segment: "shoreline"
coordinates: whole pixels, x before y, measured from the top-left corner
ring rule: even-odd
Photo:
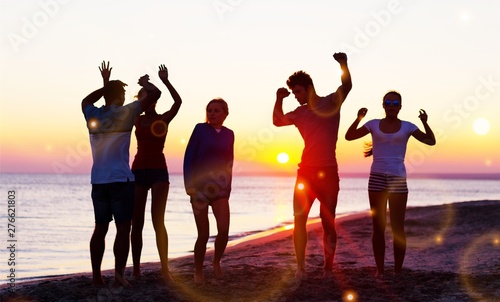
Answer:
[[[371,295],[380,295],[380,287],[393,287],[396,283],[395,291],[405,288],[414,297],[413,301],[429,301],[429,293],[443,297],[454,296],[456,301],[474,301],[476,296],[489,299],[500,297],[500,223],[495,215],[500,209],[500,200],[482,200],[423,207],[409,207],[405,223],[408,241],[407,253],[404,265],[404,274],[396,278],[390,273],[393,263],[391,236],[389,221],[386,232],[386,260],[387,280],[374,279],[375,266],[371,249],[371,222],[368,211],[337,216],[338,244],[335,260],[334,280],[323,280],[322,275],[322,253],[321,230],[319,218],[310,219],[308,226],[309,237],[306,260],[308,276],[305,280],[298,281],[293,277],[295,270],[295,261],[291,236],[292,229],[286,226],[254,234],[229,242],[222,264],[226,277],[225,281],[214,280],[211,265],[212,251],[208,249],[205,261],[206,284],[200,290],[192,281],[192,255],[169,259],[171,270],[176,281],[174,285],[164,285],[159,272],[160,262],[142,263],[143,278],[132,281],[133,287],[125,289],[97,288],[90,286],[91,272],[52,276],[48,276],[16,283],[16,295],[8,293],[8,284],[0,285],[0,292],[9,302],[21,297],[33,297],[32,301],[83,300],[104,293],[125,301],[132,301],[140,296],[144,301],[155,300],[166,295],[173,301],[207,301],[211,299],[231,300],[220,297],[238,297],[242,300],[253,300],[257,289],[267,289],[260,300],[267,301],[278,301],[307,300],[308,294],[314,296],[313,300],[320,301],[342,298],[341,294],[350,290],[361,298],[370,296],[372,301],[379,301]],[[102,272],[106,281],[112,280],[112,270]],[[400,291],[392,298],[396,301],[408,293]],[[125,275],[130,276],[131,269],[129,265]],[[79,294],[70,288],[78,289]]]
[[[233,251],[255,244],[262,244],[285,237],[290,236],[293,228],[293,223],[292,223],[262,231],[258,231],[242,236],[236,236],[235,239],[229,241],[226,248],[226,252]],[[61,274],[29,277],[18,279],[17,285],[24,285],[50,280],[56,280],[61,278],[65,278],[77,275],[91,276],[91,272],[84,271],[82,272],[70,272]],[[367,216],[367,211],[337,215],[337,220],[342,219],[354,219],[359,216]],[[140,263],[143,270],[153,269],[160,266],[160,262],[158,261]],[[309,218],[307,224],[309,228],[318,228],[321,221],[319,217]],[[186,253],[187,255],[169,258],[169,262],[180,260],[188,259],[192,258],[192,251]],[[102,275],[113,275],[113,269],[102,269]],[[207,249],[206,256],[211,255],[214,250],[213,246]],[[4,283],[0,283],[0,290],[8,286],[8,281]],[[132,266],[127,264],[127,271],[131,270]]]

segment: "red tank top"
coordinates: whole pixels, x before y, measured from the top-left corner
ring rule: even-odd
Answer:
[[[164,146],[168,129],[167,123],[163,122],[159,114],[150,125],[140,125],[144,118],[142,115],[137,117],[135,125],[135,133],[137,140],[137,153],[135,156],[132,166],[132,170],[143,169],[166,169],[167,167],[163,151]]]

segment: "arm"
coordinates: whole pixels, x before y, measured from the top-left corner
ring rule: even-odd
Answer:
[[[364,108],[362,108],[358,111],[358,115],[356,119],[351,126],[350,126],[345,135],[345,139],[349,141],[357,139],[362,137],[368,134],[369,133],[368,129],[363,126],[359,128],[358,127],[360,121],[364,118],[366,114],[368,109]]]
[[[87,106],[92,105],[96,102],[102,97],[103,97],[104,89],[105,88],[101,88],[93,92],[83,99],[81,103],[81,108],[83,113],[85,113],[84,111]]]
[[[107,62],[107,66],[104,60],[99,68],[101,75],[103,79],[103,87],[107,85],[109,82],[110,77],[112,68],[109,67],[109,61]]]
[[[348,67],[347,60],[347,55],[344,53],[335,53],[333,56],[335,60],[339,63],[342,71],[341,80],[341,86],[339,86],[335,93],[335,95],[338,100],[340,104],[343,103],[346,98],[352,87],[351,75]]]
[[[228,191],[230,192],[232,189],[232,176],[234,160],[234,140],[235,142],[234,132],[231,131],[231,136],[230,141],[228,146],[227,155],[226,171],[228,174]]]
[[[158,75],[169,91],[174,101],[174,103],[168,111],[162,114],[162,120],[166,123],[168,124],[175,117],[179,110],[182,103],[181,97],[180,96],[175,89],[168,79],[168,71],[166,67],[162,63],[159,67]]]
[[[421,142],[432,146],[436,144],[436,140],[433,132],[427,123],[427,119],[428,117],[425,111],[426,110],[420,109],[419,114],[420,112],[419,117],[422,122],[424,127],[425,133],[418,129],[413,132],[412,135],[414,137]]]
[[[276,100],[273,111],[273,124],[278,127],[283,126],[292,125],[293,123],[283,112],[283,99],[291,94],[290,93],[286,88],[279,88],[277,91],[276,96]]]
[[[99,68],[101,75],[103,79],[103,88],[100,89],[95,91],[82,100],[81,106],[82,108],[82,112],[84,111],[85,107],[86,107],[93,104],[99,100],[103,95],[104,91],[104,87],[109,83],[109,80],[112,68],[109,67],[109,60],[106,66],[106,64],[104,60]]]
[[[161,94],[161,92],[156,86],[149,82],[149,77],[148,75],[144,75],[139,79],[138,84],[142,86],[146,91],[147,95],[143,96],[139,101],[141,103],[141,107],[142,111],[144,111],[150,107],[152,105],[160,98]]]
[[[187,145],[185,152],[183,163],[183,168],[184,184],[186,193],[192,197],[195,197],[196,193],[196,190],[194,182],[194,162],[195,162],[198,145],[197,125],[195,126]]]

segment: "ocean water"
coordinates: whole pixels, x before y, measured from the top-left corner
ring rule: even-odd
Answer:
[[[12,174],[1,174],[0,179],[0,194],[3,194],[0,215],[0,238],[2,242],[0,252],[0,283],[6,283],[11,268],[15,268],[17,281],[49,276],[90,271],[89,240],[93,230],[94,222],[92,204],[90,196],[91,188],[88,175]],[[230,236],[232,240],[261,231],[292,223],[293,217],[291,200],[295,180],[295,176],[235,176],[233,180],[233,188],[230,200],[231,212]],[[481,179],[415,178],[409,177],[408,184],[410,192],[408,206],[420,206],[437,205],[456,202],[491,199],[500,199],[500,179]],[[171,184],[167,206],[165,222],[169,236],[169,258],[190,255],[196,238],[196,229],[189,201],[184,191],[182,175],[174,173],[171,177]],[[337,210],[338,214],[352,213],[368,210],[367,185],[367,177],[341,177],[341,188]],[[159,262],[150,215],[150,201],[148,201],[143,236],[144,244],[141,262]],[[106,240],[106,249],[102,266],[103,270],[113,268],[114,259],[112,251],[115,229],[111,223]],[[315,202],[311,211],[310,217],[319,216],[319,203]],[[211,235],[216,235],[215,219],[210,215]],[[13,254],[8,248],[12,244],[16,245]],[[127,266],[132,263],[130,254]],[[212,247],[214,242],[210,241],[208,247]]]

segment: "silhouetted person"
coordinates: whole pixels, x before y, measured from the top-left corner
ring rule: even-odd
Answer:
[[[306,225],[310,209],[316,197],[320,202],[320,215],[324,232],[323,236],[324,254],[324,276],[331,276],[337,240],[335,225],[335,214],[339,189],[339,182],[338,169],[335,152],[340,118],[340,108],[352,87],[351,78],[347,63],[347,56],[343,53],[337,53],[332,56],[339,63],[342,70],[341,81],[342,83],[335,92],[323,97],[317,96],[311,77],[303,71],[296,72],[288,78],[287,85],[301,106],[284,115],[282,106],[284,98],[291,93],[285,88],[278,88],[273,114],[273,122],[275,126],[282,126],[295,125],[298,129],[304,140],[305,145],[299,165],[293,198],[294,220],[293,239],[297,263],[296,277],[302,278],[305,273],[305,255],[307,240],[307,232]]]
[[[137,153],[132,164],[132,171],[135,176],[135,203],[131,235],[133,266],[133,276],[137,277],[141,276],[140,263],[141,254],[143,243],[142,234],[148,190],[151,189],[151,213],[153,226],[156,234],[156,243],[161,263],[163,278],[167,281],[173,280],[169,271],[168,260],[168,236],[165,226],[164,219],[169,187],[169,173],[163,151],[169,124],[178,112],[182,102],[181,98],[168,79],[168,72],[166,66],[160,65],[158,75],[168,89],[174,101],[170,109],[161,115],[156,112],[156,103],[145,110],[145,114],[137,117],[135,124],[135,133],[138,145]],[[137,95],[139,99],[148,93],[142,88]]]
[[[208,206],[211,206],[216,220],[217,230],[213,263],[215,278],[223,278],[220,262],[226,248],[228,240],[230,217],[229,200],[231,189],[234,152],[234,132],[222,125],[229,113],[227,103],[221,99],[214,99],[209,102],[206,108],[206,123],[200,123],[195,126],[187,146],[184,159],[184,180],[186,192],[190,197],[198,235],[194,249],[194,262],[195,266],[194,281],[198,284],[204,284],[203,265],[209,234]]]
[[[124,277],[124,272],[129,251],[130,241],[130,228],[134,204],[134,177],[129,166],[129,149],[131,133],[136,117],[153,104],[160,97],[161,93],[155,86],[150,83],[147,75],[140,78],[138,82],[146,91],[147,95],[137,101],[124,106],[126,84],[118,80],[109,81],[111,68],[103,62],[100,69],[104,82],[104,87],[93,92],[83,99],[81,105],[86,121],[89,132],[93,159],[93,164],[91,172],[92,196],[95,219],[95,228],[90,241],[90,250],[94,285],[105,285],[101,272],[101,265],[105,248],[105,237],[110,223],[114,218],[117,230],[113,248],[115,259],[115,286],[129,286],[128,281]],[[105,105],[98,108],[94,105],[103,96],[105,100]]]
[[[398,275],[402,270],[406,248],[406,237],[404,227],[405,216],[408,194],[404,161],[408,139],[412,136],[419,141],[428,145],[435,145],[436,141],[433,133],[427,123],[427,113],[421,109],[419,117],[423,124],[425,132],[420,131],[417,126],[409,122],[400,120],[398,114],[402,106],[402,97],[397,91],[390,91],[383,98],[382,104],[386,115],[384,119],[374,119],[369,121],[361,127],[357,128],[360,122],[365,116],[367,112],[367,108],[361,108],[358,112],[358,116],[345,135],[346,140],[352,140],[360,138],[370,133],[373,141],[371,150],[365,151],[366,156],[373,155],[373,161],[370,172],[368,187],[369,199],[373,224],[372,242],[377,269],[376,276],[382,276],[384,272],[385,237],[387,202],[389,203],[391,227],[393,232],[394,258],[395,263],[394,272]]]

